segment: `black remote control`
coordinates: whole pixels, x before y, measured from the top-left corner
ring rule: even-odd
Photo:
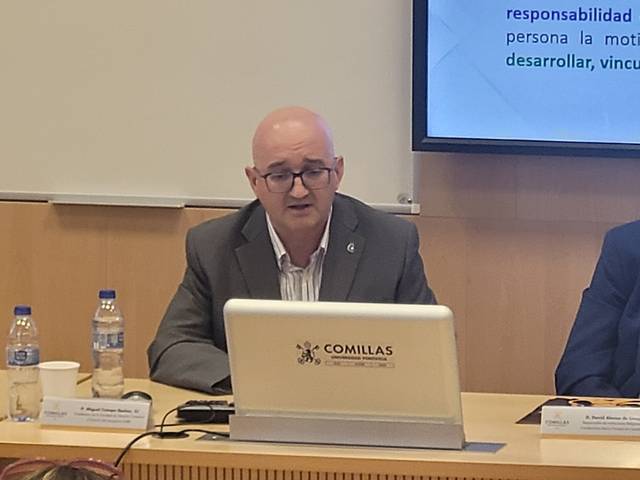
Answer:
[[[223,400],[190,400],[178,407],[177,414],[179,421],[186,423],[218,423],[223,424],[228,423],[229,415],[234,414],[234,408],[233,404]]]

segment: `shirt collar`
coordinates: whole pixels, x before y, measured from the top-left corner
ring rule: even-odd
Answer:
[[[285,261],[289,259],[289,255],[271,221],[269,214],[265,211],[268,229],[269,234],[276,258],[278,264],[278,268],[282,271],[282,266]],[[332,216],[333,207],[331,207],[327,220],[324,231],[317,249],[312,253],[312,259],[320,253],[325,254],[328,245],[330,225]]]

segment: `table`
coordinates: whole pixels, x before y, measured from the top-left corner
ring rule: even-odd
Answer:
[[[466,436],[472,447],[464,451],[448,451],[412,449],[269,444],[197,440],[202,434],[192,434],[187,439],[161,439],[145,437],[125,457],[125,472],[129,480],[408,480],[465,479],[640,479],[640,443],[626,440],[565,439],[541,438],[538,425],[515,425],[515,421],[544,401],[545,396],[471,393],[462,393],[463,410]],[[0,424],[0,457],[28,457],[45,455],[54,458],[90,457],[113,461],[135,433],[40,428],[38,424],[19,424],[4,420]],[[205,399],[207,395],[158,384],[145,379],[128,379],[125,383],[126,390],[142,390],[152,394],[154,417],[157,423],[164,412],[189,399]],[[505,444],[497,452],[473,451],[482,442]],[[81,395],[89,395],[90,382],[84,382],[78,387]]]

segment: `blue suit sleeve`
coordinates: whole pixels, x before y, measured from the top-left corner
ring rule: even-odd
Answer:
[[[563,355],[556,371],[556,390],[559,395],[575,395],[617,397],[622,396],[618,388],[612,382],[615,365],[614,359],[618,341],[619,324],[630,295],[629,288],[630,281],[625,267],[627,263],[619,248],[615,231],[609,231],[605,237],[600,257],[597,263],[590,286],[583,293],[582,300]]]

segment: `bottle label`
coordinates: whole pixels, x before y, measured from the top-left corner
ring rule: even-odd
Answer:
[[[31,366],[39,364],[39,349],[35,348],[25,348],[23,349],[15,349],[17,350],[9,349],[7,352],[7,366]]]
[[[124,345],[124,332],[116,332],[112,333],[94,333],[93,338],[93,350],[123,349]]]

